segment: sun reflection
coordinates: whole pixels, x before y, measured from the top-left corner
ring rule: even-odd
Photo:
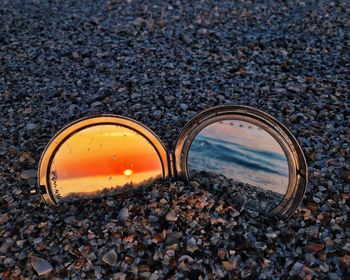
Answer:
[[[54,191],[63,197],[73,194],[90,194],[102,191],[106,188],[121,188],[131,183],[135,186],[141,183],[145,183],[162,175],[162,167],[160,159],[157,152],[144,136],[125,127],[106,124],[86,128],[78,132],[66,140],[60,147],[55,155],[51,165],[51,171],[57,172],[56,185],[52,178],[50,184],[54,187]],[[125,131],[126,139],[124,136]]]
[[[127,170],[124,170],[123,174],[128,177],[132,175],[133,173],[134,172],[130,169],[125,169]]]

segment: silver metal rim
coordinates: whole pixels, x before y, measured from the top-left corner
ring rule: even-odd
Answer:
[[[187,123],[176,140],[176,144],[174,156],[175,158],[175,170],[178,176],[189,181],[189,176],[187,168],[187,162],[189,150],[193,140],[201,130],[214,122],[222,120],[245,120],[257,125],[265,130],[272,135],[281,146],[284,151],[288,161],[289,169],[289,182],[287,192],[284,198],[267,216],[270,217],[276,216],[284,219],[291,216],[302,201],[306,188],[308,175],[307,174],[307,165],[305,157],[299,144],[293,135],[286,127],[273,117],[266,113],[252,107],[236,105],[223,105],[206,110],[200,113]]]

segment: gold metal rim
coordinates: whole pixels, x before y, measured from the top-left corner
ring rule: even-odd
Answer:
[[[287,192],[284,198],[267,216],[269,217],[276,216],[282,218],[287,218],[291,216],[302,201],[306,188],[308,175],[307,174],[307,165],[305,157],[299,144],[290,131],[281,123],[277,119],[262,111],[248,106],[232,105],[224,105],[208,109],[202,112],[197,115],[187,123],[181,132],[176,141],[175,151],[174,155],[175,159],[175,170],[178,176],[183,178],[189,180],[187,165],[188,154],[192,142],[199,132],[204,128],[214,122],[222,120],[229,120],[231,119],[248,121],[264,129],[273,136],[283,149],[287,158],[289,167],[289,182]]]
[[[133,130],[143,136],[155,149],[160,159],[163,171],[162,177],[164,178],[168,176],[169,172],[166,149],[164,145],[155,133],[150,129],[144,125],[132,119],[117,115],[106,114],[93,116],[80,119],[73,122],[64,127],[58,132],[55,135],[46,146],[42,154],[39,164],[37,182],[44,201],[49,204],[56,204],[55,196],[52,192],[49,179],[49,173],[51,161],[57,150],[64,141],[77,132],[88,127],[104,124],[110,124],[123,126]]]

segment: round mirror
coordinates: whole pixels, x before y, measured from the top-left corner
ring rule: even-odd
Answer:
[[[82,121],[75,125],[75,130],[69,127],[60,133],[47,148],[43,158],[47,165],[41,164],[42,183],[48,190],[48,194],[53,202],[81,197],[94,197],[108,193],[146,185],[158,178],[164,177],[164,167],[166,159],[166,153],[161,144],[149,130],[130,120],[112,118],[114,122],[102,122],[103,118],[99,117]],[[131,122],[125,126],[124,122]],[[57,138],[62,139],[57,142]]]
[[[228,105],[217,107],[204,111],[192,119],[185,127],[177,139],[175,153],[176,170],[178,175],[198,182],[200,186],[205,188],[219,199],[227,199],[235,206],[268,216],[277,215],[282,218],[290,216],[301,202],[306,186],[307,171],[305,158],[299,145],[288,129],[268,114],[247,106],[234,106]]]
[[[208,173],[209,181],[215,184],[219,183],[226,187],[217,187],[216,191],[228,194],[241,206],[266,214],[276,207],[282,200],[287,191],[289,178],[288,161],[282,148],[275,138],[273,137],[263,129],[254,124],[245,121],[235,120],[225,120],[210,124],[197,134],[190,147],[187,160],[189,176],[191,178],[204,176],[203,170]]]

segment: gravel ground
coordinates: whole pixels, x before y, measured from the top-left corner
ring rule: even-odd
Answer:
[[[234,1],[173,1],[169,3],[162,1],[38,1],[0,0],[0,248],[0,279],[37,279],[41,278],[72,279],[102,279],[229,278],[303,278],[346,279],[350,270],[350,220],[349,102],[349,1]],[[310,180],[304,201],[297,213],[288,221],[269,221],[253,217],[202,189],[196,183],[172,182],[158,183],[135,194],[49,208],[43,204],[38,196],[31,196],[27,190],[34,178],[40,155],[45,145],[58,129],[77,118],[98,113],[113,113],[131,117],[149,126],[171,147],[185,122],[202,110],[218,104],[245,104],[264,110],[288,126],[301,143],[309,164]]]
[[[216,199],[220,199],[227,200],[234,204],[237,209],[242,208],[249,209],[251,215],[256,216],[260,213],[264,215],[268,214],[271,211],[283,200],[284,195],[256,186],[251,185],[243,182],[230,179],[221,174],[203,171],[199,172],[191,169],[190,173],[191,184],[208,192]]]

